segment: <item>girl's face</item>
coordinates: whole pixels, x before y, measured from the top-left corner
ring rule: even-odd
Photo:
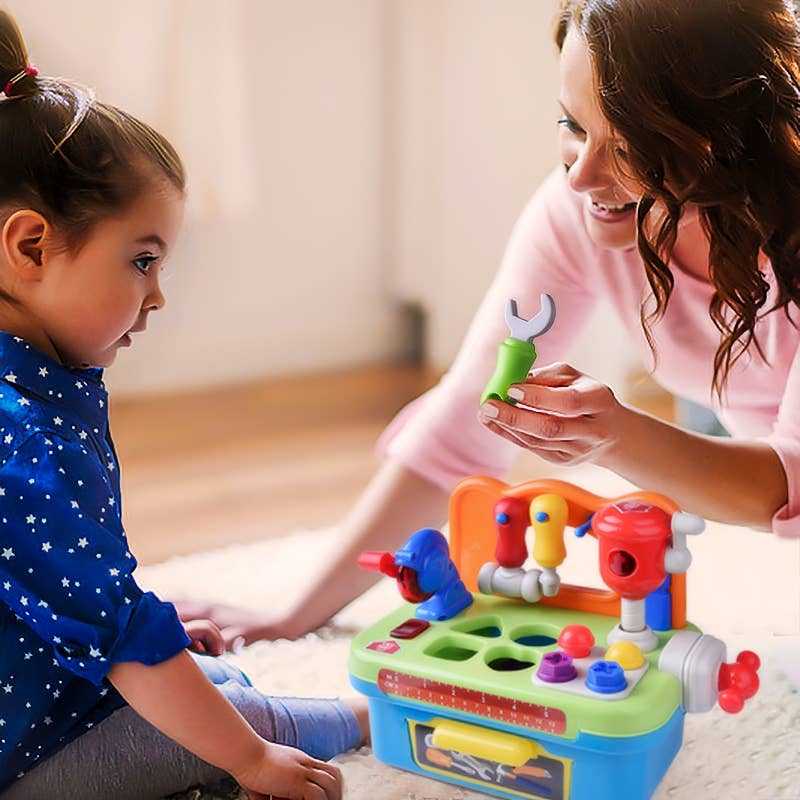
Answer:
[[[47,337],[63,363],[69,366],[110,366],[120,348],[130,346],[133,334],[145,330],[149,313],[160,309],[165,301],[159,282],[161,269],[177,238],[183,216],[184,199],[180,191],[165,179],[151,183],[124,215],[99,222],[82,248],[75,254],[56,252],[49,255],[37,296],[35,312]]]
[[[584,197],[583,215],[589,234],[597,246],[609,249],[628,249],[636,246],[636,214],[635,205],[641,193],[641,188],[632,182],[626,182],[615,174],[612,153],[624,159],[625,143],[615,135],[599,106],[587,42],[572,24],[565,38],[560,58],[560,103],[563,112],[559,141],[562,160],[568,168],[568,180],[570,187]]]

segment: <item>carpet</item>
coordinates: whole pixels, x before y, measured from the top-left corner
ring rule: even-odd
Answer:
[[[800,661],[800,629],[794,628],[800,605],[790,607],[800,594],[800,550],[795,542],[785,543],[750,531],[711,524],[704,535],[691,542],[699,574],[689,573],[689,619],[728,644],[729,661],[742,649],[754,649],[762,656],[761,689],[738,716],[716,710],[685,717],[684,745],[654,795],[654,800],[753,800],[800,800],[800,692],[790,674]],[[204,598],[258,608],[276,608],[286,604],[300,582],[310,580],[315,564],[320,566],[335,545],[336,530],[299,531],[277,539],[181,557],[136,571],[139,583],[165,599],[178,596]],[[228,658],[244,670],[259,689],[270,694],[331,696],[354,693],[348,682],[347,661],[352,634],[398,606],[400,600],[393,581],[384,580],[338,615],[331,624],[300,640],[255,644]],[[378,762],[367,747],[335,759],[344,774],[347,800],[478,800],[486,795],[394,769]],[[233,786],[223,785],[181,793],[180,800],[239,800],[246,797]],[[603,495],[626,489],[602,478]],[[591,483],[579,482],[597,492]]]

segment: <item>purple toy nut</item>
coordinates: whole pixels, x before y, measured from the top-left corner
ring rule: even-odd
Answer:
[[[572,680],[577,676],[577,670],[574,666],[572,656],[562,651],[554,651],[544,655],[537,671],[537,677],[542,681],[554,683],[560,683]]]

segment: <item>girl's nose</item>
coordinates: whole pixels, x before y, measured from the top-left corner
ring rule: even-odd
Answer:
[[[165,305],[166,299],[160,287],[160,285],[156,284],[151,292],[147,296],[143,304],[143,309],[147,311],[153,311],[161,309]]]

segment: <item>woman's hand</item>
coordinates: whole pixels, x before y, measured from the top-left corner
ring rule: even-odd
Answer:
[[[188,633],[187,623],[192,624],[196,621],[209,622],[220,632],[222,648],[234,651],[259,640],[292,639],[298,638],[310,631],[287,616],[268,616],[263,613],[241,607],[223,604],[189,600],[174,600],[174,605]]]
[[[222,632],[214,622],[208,619],[198,619],[183,623],[185,631],[192,641],[188,649],[198,653],[219,656],[225,651],[225,643]]]
[[[343,783],[340,771],[337,767],[316,759],[297,749],[273,743],[265,742],[265,749],[261,758],[242,770],[234,772],[233,776],[245,790],[249,800],[265,800],[269,798],[292,800],[341,800]]]
[[[587,461],[602,464],[603,456],[610,452],[623,436],[625,421],[629,410],[618,401],[610,388],[564,363],[557,363],[531,371],[524,384],[512,384],[507,395],[516,401],[517,405],[493,400],[486,402],[479,411],[479,420],[495,433],[535,453],[546,461],[562,465],[572,465]]]

